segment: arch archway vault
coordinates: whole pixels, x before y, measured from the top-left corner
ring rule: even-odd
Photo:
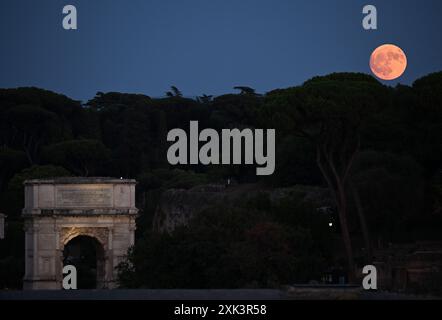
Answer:
[[[99,289],[115,287],[116,273],[115,267],[125,258],[128,248],[134,244],[135,221],[138,211],[135,206],[135,181],[105,178],[60,178],[49,180],[30,180],[25,182],[25,207],[22,213],[25,220],[25,264],[24,289],[62,289],[63,250],[66,244],[73,239],[79,236],[86,236],[96,239],[102,247],[104,252],[102,281],[97,284]]]

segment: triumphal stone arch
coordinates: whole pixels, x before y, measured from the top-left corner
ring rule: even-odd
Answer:
[[[22,212],[25,220],[25,266],[24,289],[62,289],[63,265],[66,261],[64,254],[65,247],[74,239],[85,238],[91,239],[97,249],[96,256],[96,288],[113,288],[116,284],[116,266],[127,256],[127,250],[134,242],[135,221],[138,211],[135,205],[135,180],[104,178],[58,178],[45,180],[29,180],[25,182],[25,207]]]

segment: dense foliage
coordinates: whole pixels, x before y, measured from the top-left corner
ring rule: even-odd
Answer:
[[[99,93],[84,105],[65,96],[35,88],[0,89],[0,212],[8,215],[5,241],[0,239],[0,287],[20,287],[23,268],[23,233],[20,213],[23,202],[22,182],[27,179],[60,176],[108,176],[138,179],[138,206],[141,210],[137,233],[138,240],[128,262],[120,267],[122,284],[134,287],[211,287],[272,286],[284,283],[317,279],[330,261],[333,249],[328,247],[327,230],[319,233],[318,224],[310,219],[290,219],[304,210],[316,210],[293,208],[294,204],[244,205],[214,208],[195,218],[188,227],[179,229],[171,235],[152,232],[151,221],[160,193],[170,187],[187,188],[211,182],[224,182],[227,177],[240,183],[258,183],[270,188],[310,185],[327,187],[336,193],[335,202],[338,213],[347,220],[348,233],[352,239],[363,238],[358,209],[363,209],[369,243],[441,239],[442,217],[442,73],[435,73],[418,80],[411,86],[386,87],[368,75],[345,73],[313,78],[301,86],[275,90],[262,95],[247,87],[238,87],[239,93],[214,97],[207,95],[188,99],[175,87],[163,98],[151,98],[146,95],[118,93]],[[270,177],[257,177],[253,166],[180,166],[173,168],[167,163],[167,132],[174,128],[188,129],[190,120],[198,120],[200,128],[276,128],[276,172]]]

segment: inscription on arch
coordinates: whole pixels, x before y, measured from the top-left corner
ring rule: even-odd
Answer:
[[[83,186],[79,187],[74,185],[75,186],[57,186],[56,191],[56,207],[71,208],[94,207],[102,208],[103,207],[111,207],[113,203],[113,193],[112,186]]]

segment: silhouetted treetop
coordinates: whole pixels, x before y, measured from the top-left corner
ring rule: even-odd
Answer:
[[[255,89],[251,88],[252,87],[242,86],[235,86],[234,89],[236,90],[240,90],[240,94],[243,95],[256,95]]]
[[[140,94],[131,94],[115,92],[111,92],[107,93],[97,92],[96,96],[92,99],[87,102],[86,106],[99,110],[110,107],[121,106],[145,106],[151,104],[151,98],[148,96]]]
[[[169,97],[182,97],[183,95],[181,91],[175,86],[171,86],[170,88],[171,90],[166,92],[166,96]]]
[[[413,83],[413,88],[420,89],[426,87],[431,87],[438,88],[442,90],[442,71],[433,73],[418,79]]]
[[[314,77],[311,79],[304,82],[304,85],[307,85],[318,82],[330,81],[355,82],[360,82],[375,83],[381,85],[381,83],[373,77],[373,76],[362,73],[334,73],[324,76],[318,76]]]

